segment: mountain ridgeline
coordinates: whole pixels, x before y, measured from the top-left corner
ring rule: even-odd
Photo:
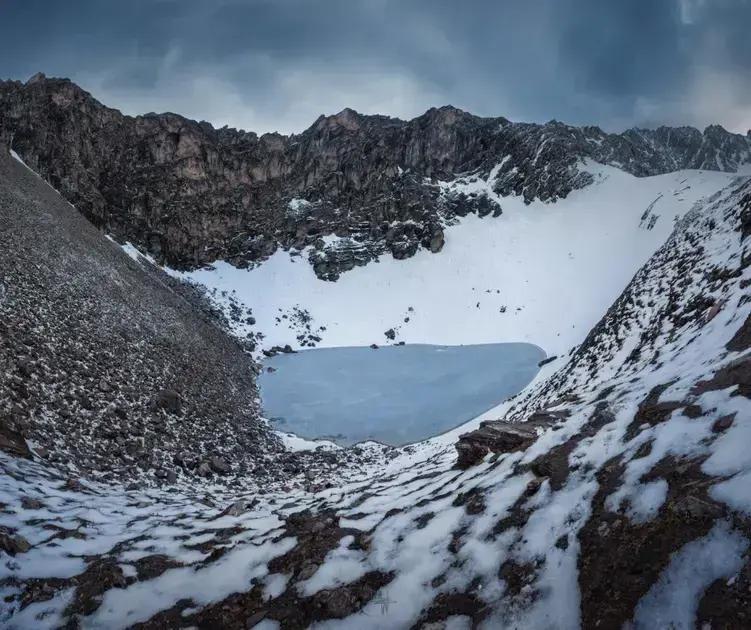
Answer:
[[[587,160],[614,166],[640,177],[687,169],[734,171],[751,159],[751,137],[730,133],[721,127],[636,129],[612,135],[596,127],[574,127],[555,121],[544,124],[513,123],[504,118],[481,118],[449,106],[431,109],[411,122],[347,109],[333,116],[322,116],[300,135],[258,134],[193,121],[171,113],[130,117],[105,106],[68,79],[49,79],[40,74],[25,82],[0,82],[0,143],[11,147],[95,225],[121,242],[131,242],[172,267],[189,270],[222,258],[240,267],[265,259],[279,248],[307,251],[317,276],[334,281],[339,274],[389,251],[397,259],[412,257],[420,247],[436,252],[444,246],[443,226],[457,216],[500,214],[503,208],[486,193],[447,192],[439,183],[462,177],[483,178],[497,196],[520,195],[528,202],[536,199],[551,202],[591,183],[592,175],[583,168]],[[330,234],[341,238],[324,240]]]

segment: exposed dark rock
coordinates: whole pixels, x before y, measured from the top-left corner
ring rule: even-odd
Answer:
[[[152,403],[155,409],[159,409],[167,411],[168,413],[179,414],[181,410],[181,406],[182,402],[179,394],[173,390],[167,389],[162,389],[154,397]]]
[[[725,345],[728,350],[741,352],[747,350],[751,345],[751,314],[743,323],[736,332],[732,339]]]
[[[751,398],[751,354],[747,353],[716,371],[712,378],[707,380],[698,382],[695,386],[693,391],[696,395],[708,391],[724,389],[737,386],[736,393],[747,398]]]
[[[152,579],[157,577],[169,569],[181,566],[176,562],[163,554],[156,554],[140,558],[134,562],[136,568],[138,580],[143,581]]]
[[[503,453],[526,449],[538,438],[538,431],[548,427],[555,423],[558,417],[545,413],[538,413],[530,417],[528,421],[518,423],[498,420],[481,422],[480,428],[460,436],[459,440],[455,446],[458,454],[457,467],[466,468],[478,463],[489,453]]]
[[[209,465],[212,471],[218,474],[227,474],[231,472],[231,468],[227,461],[223,458],[218,456],[213,456],[209,461]]]
[[[513,595],[519,595],[524,587],[532,583],[536,574],[536,569],[534,564],[528,563],[520,564],[513,560],[508,560],[502,564],[499,570],[499,578],[505,581],[507,592]]]
[[[72,601],[66,610],[67,615],[89,615],[100,607],[102,600],[102,595],[112,588],[124,588],[128,584],[116,560],[111,558],[104,558],[92,562],[83,573],[75,577],[72,581],[76,588]]]
[[[255,502],[248,501],[244,499],[240,499],[228,507],[227,509],[223,511],[221,515],[228,515],[237,517],[253,508]]]
[[[486,508],[485,498],[482,492],[479,489],[475,488],[465,493],[458,493],[451,505],[458,506],[464,506],[467,514],[472,515],[482,514]]]
[[[540,477],[545,477],[550,479],[550,485],[553,490],[558,490],[562,488],[570,472],[568,458],[580,440],[577,438],[568,441],[561,445],[554,447],[544,454],[535,459],[529,466],[533,473]]]
[[[694,404],[690,404],[685,406],[682,412],[686,417],[694,419],[701,417],[703,414],[703,408],[699,405]]]
[[[437,228],[431,236],[428,247],[432,253],[436,253],[442,250],[443,246],[445,242],[445,236],[443,230]]]
[[[26,553],[31,547],[30,543],[23,537],[19,535],[13,535],[4,531],[0,531],[0,550],[4,551],[12,556],[19,554]]]
[[[415,521],[415,525],[417,529],[422,529],[427,526],[428,523],[434,518],[435,514],[432,512],[426,512],[418,517]]]
[[[725,415],[719,418],[714,422],[712,427],[712,431],[716,433],[724,432],[732,426],[735,419],[735,413],[727,415]]]
[[[629,425],[626,432],[626,439],[632,439],[638,432],[640,426],[645,425],[654,426],[667,420],[674,411],[684,406],[682,403],[675,401],[658,402],[660,395],[670,384],[663,384],[652,389],[640,405],[632,421]]]
[[[555,356],[552,356],[542,360],[538,363],[538,367],[542,367],[556,360],[558,357],[554,355]]]
[[[32,578],[26,582],[20,601],[21,610],[34,603],[48,601],[54,597],[60,590],[69,586],[70,581],[65,579],[57,578],[46,578],[38,579]]]
[[[355,530],[348,530],[339,527],[339,519],[332,511],[326,511],[315,513],[306,510],[288,515],[286,522],[287,532],[298,539],[298,544],[292,551],[271,561],[269,568],[272,572],[290,573],[297,574],[307,565],[312,563],[320,565],[329,551],[335,548],[341,538],[350,533],[355,534]]]
[[[474,594],[453,592],[451,593],[442,593],[438,595],[427,610],[423,612],[418,622],[412,626],[413,630],[419,630],[423,628],[442,627],[434,624],[438,624],[453,616],[465,616],[471,618],[473,627],[478,627],[491,611],[490,607]]]
[[[669,561],[673,553],[687,543],[708,533],[724,509],[705,495],[709,480],[701,473],[700,462],[678,462],[670,458],[660,462],[643,481],[664,477],[669,485],[668,496],[657,517],[643,524],[637,524],[621,514],[607,511],[604,506],[605,499],[617,486],[622,475],[623,465],[618,459],[608,462],[597,475],[600,486],[593,501],[593,511],[589,520],[579,533],[580,550],[579,559],[582,623],[583,627],[620,627],[631,620],[636,604],[655,582]]]
[[[11,428],[1,415],[0,417],[0,449],[13,455],[18,457],[31,458],[31,452],[24,438],[21,433]]]
[[[319,278],[335,280],[340,274],[389,252],[396,258],[410,257],[421,247],[440,252],[444,243],[443,221],[471,213],[499,216],[502,208],[484,192],[476,195],[441,191],[436,183],[461,176],[486,179],[500,162],[491,192],[551,202],[591,183],[593,176],[580,167],[585,159],[618,166],[639,177],[688,168],[735,171],[747,158],[751,140],[713,125],[702,132],[691,128],[636,129],[613,135],[594,127],[575,128],[553,120],[545,124],[512,123],[504,118],[479,118],[450,106],[431,109],[411,122],[381,116],[365,116],[349,110],[318,119],[309,129],[295,136],[252,133],[195,122],[174,114],[150,114],[133,118],[107,108],[70,81],[40,77],[31,82],[0,81],[0,144],[9,145],[97,226],[121,241],[130,241],[172,267],[189,268],[224,259],[243,267],[268,257],[279,247],[295,251],[311,246],[310,262]],[[322,236],[337,235],[338,241],[325,246]]]
[[[721,579],[714,582],[705,592],[702,596],[698,606],[697,619],[697,627],[727,629],[751,627],[751,563],[747,560],[739,574],[731,580]]]
[[[43,508],[44,504],[40,501],[36,499],[29,497],[25,496],[21,498],[21,505],[23,509],[34,510],[38,510]]]

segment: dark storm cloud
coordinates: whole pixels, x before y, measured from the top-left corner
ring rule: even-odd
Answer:
[[[746,32],[751,21],[751,4],[746,0],[487,0],[457,2],[442,0],[183,0],[79,1],[0,0],[0,75],[22,79],[38,70],[76,80],[106,103],[133,112],[172,110],[197,118],[258,130],[301,131],[320,113],[332,113],[346,106],[411,118],[433,105],[450,103],[482,115],[503,115],[519,120],[557,119],[616,128],[637,124],[721,122],[737,130],[751,126],[751,42]]]

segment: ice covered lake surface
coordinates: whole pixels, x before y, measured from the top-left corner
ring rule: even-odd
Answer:
[[[527,343],[497,343],[479,345],[445,346],[417,344],[382,347],[343,347],[306,350],[293,354],[281,354],[266,360],[263,366],[274,368],[273,372],[264,371],[259,380],[264,413],[276,428],[307,438],[329,438],[345,446],[367,440],[375,440],[397,446],[425,439],[451,429],[475,417],[523,389],[534,377],[545,354],[538,346]]]

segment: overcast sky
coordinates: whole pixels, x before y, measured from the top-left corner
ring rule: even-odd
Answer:
[[[73,79],[104,103],[132,114],[164,110],[259,132],[300,132],[320,114],[336,113],[347,106],[362,112],[412,118],[432,106],[451,104],[479,115],[543,122],[553,118],[576,124],[599,124],[612,131],[635,125],[692,124],[701,127],[714,122],[745,133],[751,126],[751,0],[294,0],[0,0],[0,78],[25,79],[37,71]]]

